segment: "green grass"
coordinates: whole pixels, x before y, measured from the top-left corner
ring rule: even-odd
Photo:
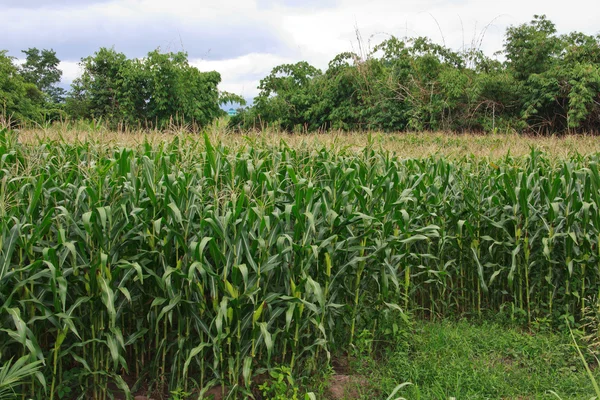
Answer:
[[[493,323],[475,324],[463,321],[455,322],[446,321],[442,322],[418,322],[405,344],[400,344],[397,348],[385,347],[382,353],[375,359],[368,357],[359,357],[354,362],[354,373],[370,377],[368,388],[361,390],[361,399],[385,398],[399,382],[412,382],[398,393],[407,399],[448,399],[453,397],[457,399],[557,399],[548,391],[553,390],[564,399],[589,399],[593,397],[594,389],[568,333],[544,332],[533,333]],[[600,375],[597,370],[592,370],[597,380]]]

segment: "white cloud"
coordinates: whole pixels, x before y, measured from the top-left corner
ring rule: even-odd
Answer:
[[[287,32],[304,54],[320,59],[325,58],[329,59],[341,51],[358,50],[355,32],[355,27],[359,30],[365,46],[373,45],[392,35],[401,37],[406,36],[427,36],[439,43],[445,42],[447,46],[458,49],[464,45],[470,47],[472,40],[478,41],[483,32],[482,49],[489,54],[502,48],[504,33],[508,26],[529,22],[535,14],[547,14],[561,33],[577,30],[590,34],[598,33],[597,21],[600,16],[600,10],[592,0],[570,0],[568,7],[564,2],[552,1],[536,1],[506,0],[502,2],[492,2],[480,0],[438,0],[391,2],[387,0],[373,0],[367,3],[361,0],[342,0],[335,9],[326,9],[309,13],[296,13],[283,16],[283,24]]]
[[[78,62],[68,61],[60,61],[59,68],[63,71],[62,79],[62,83],[66,85],[71,85],[72,81],[80,76],[82,72]]]
[[[255,6],[251,7],[242,1],[232,3],[240,5],[237,11],[227,2],[210,0],[198,2],[179,0],[119,0],[88,4],[75,4],[71,7],[18,8],[4,5],[0,2],[0,13],[3,19],[3,29],[12,34],[3,36],[1,45],[14,53],[29,47],[53,48],[61,59],[75,61],[96,51],[101,47],[113,47],[131,57],[142,56],[159,47],[164,50],[178,51],[184,49],[194,57],[209,57],[215,59],[231,58],[254,52],[285,53],[290,46],[270,11],[259,12]]]
[[[213,70],[217,71],[221,74],[222,82],[219,86],[220,89],[238,94],[245,98],[254,98],[258,93],[257,87],[260,80],[269,74],[275,66],[286,63],[295,63],[297,60],[272,54],[256,53],[252,53],[237,58],[226,60],[192,60],[191,64],[195,66],[202,71],[208,71]]]

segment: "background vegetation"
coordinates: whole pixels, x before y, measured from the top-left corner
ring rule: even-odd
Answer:
[[[558,36],[554,24],[543,16],[535,16],[530,23],[511,27],[506,31],[504,47],[498,54],[503,61],[489,57],[479,50],[483,36],[474,42],[471,47],[457,52],[422,37],[400,39],[393,36],[362,54],[342,53],[333,58],[325,73],[303,62],[276,67],[260,84],[260,92],[252,107],[233,119],[232,125],[244,128],[274,125],[286,130],[299,132],[323,129],[400,131],[404,130],[499,131],[511,130],[547,133],[570,131],[596,131],[600,118],[600,38],[576,32]]]
[[[140,59],[130,59],[112,49],[103,48],[94,54],[81,60],[82,75],[74,81],[68,94],[58,86],[62,73],[58,68],[59,61],[54,51],[32,49],[25,51],[26,61],[20,67],[4,52],[0,52],[0,104],[2,108],[1,116],[5,125],[23,125],[46,126],[54,121],[77,120],[93,121],[111,128],[138,127],[159,129],[172,125],[194,127],[204,126],[226,114],[220,109],[220,104],[234,101],[244,104],[244,100],[238,96],[225,92],[219,92],[217,86],[221,79],[218,72],[202,72],[189,64],[185,53],[163,53],[156,51],[148,53],[147,57]]]
[[[510,131],[543,133],[596,131],[600,120],[600,37],[576,32],[558,36],[554,24],[544,16],[535,16],[531,22],[507,28],[503,49],[491,57],[480,51],[483,34],[467,48],[456,51],[422,37],[401,39],[393,36],[371,49],[360,48],[360,53],[345,52],[334,57],[324,72],[303,61],[275,67],[269,75],[260,81],[260,92],[251,106],[232,119],[231,126],[240,129],[262,129],[267,126],[288,131],[302,132],[328,129],[402,131]],[[19,67],[4,52],[0,52],[0,100],[3,118],[22,123],[41,123],[58,119],[83,119],[101,121],[112,127],[164,127],[172,122],[190,127],[206,125],[223,114],[218,105],[228,102],[246,103],[237,95],[217,92],[220,75],[216,72],[201,72],[189,65],[186,54],[152,51],[143,59],[130,59],[112,49],[102,48],[93,55],[81,60],[82,76],[74,81],[68,93],[57,87],[61,74],[55,52],[46,50],[31,49],[24,51],[27,60]]]

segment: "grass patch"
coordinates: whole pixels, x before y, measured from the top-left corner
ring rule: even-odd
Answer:
[[[553,390],[564,399],[590,399],[595,391],[573,345],[568,333],[537,332],[533,333],[492,323],[475,324],[463,321],[455,322],[417,322],[406,344],[401,344],[395,349],[385,348],[377,358],[359,357],[351,363],[355,374],[369,377],[369,385],[357,388],[362,399],[385,399],[400,382],[412,382],[397,394],[409,399],[557,399],[548,391]],[[598,378],[597,370],[592,372]]]

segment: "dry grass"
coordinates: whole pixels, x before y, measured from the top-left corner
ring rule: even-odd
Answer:
[[[560,158],[567,157],[576,153],[582,155],[600,152],[600,141],[597,135],[574,135],[543,137],[525,136],[514,134],[481,135],[471,134],[457,134],[445,132],[417,133],[384,133],[342,132],[302,134],[291,134],[276,132],[249,132],[245,134],[234,133],[218,127],[212,127],[206,130],[214,144],[222,142],[234,148],[258,142],[268,145],[284,141],[292,148],[314,147],[345,148],[359,151],[371,142],[375,148],[381,148],[404,158],[423,157],[434,155],[449,157],[471,156],[497,158],[510,154],[517,156],[529,153],[532,147]],[[103,130],[84,130],[52,128],[53,129],[19,130],[19,142],[26,144],[36,144],[40,139],[65,141],[70,143],[85,142],[92,142],[114,146],[135,147],[146,142],[154,144],[171,141],[175,136],[202,139],[200,135],[174,131],[160,132],[155,131],[147,132],[142,131],[122,132]]]

